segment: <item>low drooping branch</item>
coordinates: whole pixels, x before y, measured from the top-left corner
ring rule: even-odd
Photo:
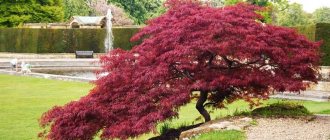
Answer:
[[[206,123],[207,122],[211,120],[211,119],[209,114],[205,108],[204,109],[204,104],[207,99],[208,93],[209,92],[205,90],[201,90],[200,92],[200,96],[196,104],[196,108],[203,117],[204,117]]]

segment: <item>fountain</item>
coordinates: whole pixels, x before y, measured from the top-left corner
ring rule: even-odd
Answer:
[[[106,17],[106,28],[107,34],[105,40],[105,53],[107,53],[112,50],[113,50],[113,40],[112,25],[112,16],[113,18],[112,14],[111,9],[108,9]]]

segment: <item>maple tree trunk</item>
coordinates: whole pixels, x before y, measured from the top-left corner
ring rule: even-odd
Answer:
[[[201,90],[200,92],[200,96],[196,104],[196,108],[203,117],[204,117],[206,123],[207,122],[211,120],[209,113],[207,111],[206,109],[205,111],[204,104],[207,99],[208,92],[204,90]]]

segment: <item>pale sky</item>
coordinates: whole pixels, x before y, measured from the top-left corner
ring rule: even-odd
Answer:
[[[294,2],[299,3],[303,5],[303,9],[307,12],[310,13],[314,12],[314,10],[319,8],[322,7],[330,7],[330,0],[289,0],[291,4],[292,3]]]

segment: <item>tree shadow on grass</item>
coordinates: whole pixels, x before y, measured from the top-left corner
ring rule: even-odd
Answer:
[[[167,131],[160,135],[155,137],[150,138],[149,140],[175,140],[179,139],[179,137],[181,133],[181,132],[191,129],[198,127],[202,124],[204,123],[200,123],[198,124],[187,126],[183,126],[179,128],[175,129],[172,128],[167,130]]]

